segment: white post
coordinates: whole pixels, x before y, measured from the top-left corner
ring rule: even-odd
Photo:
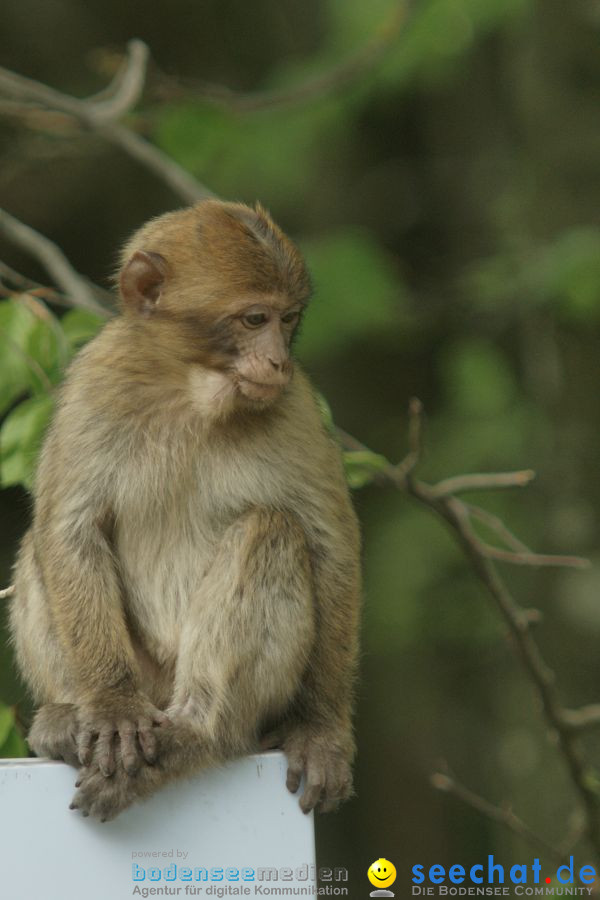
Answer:
[[[316,885],[313,817],[301,813],[297,800],[285,788],[286,761],[283,753],[273,752],[248,757],[164,789],[148,801],[125,812],[113,822],[102,824],[67,809],[74,792],[75,770],[63,764],[44,760],[0,760],[0,896],[8,900],[127,900],[132,897],[220,897],[286,893],[314,896]]]

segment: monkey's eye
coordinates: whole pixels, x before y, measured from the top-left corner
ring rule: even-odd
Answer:
[[[298,311],[291,311],[281,316],[281,321],[286,324],[289,324],[294,322],[298,319],[299,315]]]
[[[242,319],[243,324],[247,327],[253,328],[258,327],[266,322],[267,316],[263,313],[250,313],[252,314],[245,315]]]

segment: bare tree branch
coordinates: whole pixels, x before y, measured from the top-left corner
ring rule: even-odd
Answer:
[[[157,147],[127,127],[115,123],[111,123],[95,129],[98,133],[118,146],[165,182],[180,197],[187,202],[193,204],[209,198],[214,198],[216,195]]]
[[[600,724],[600,705],[585,707],[580,710],[567,710],[562,705],[555,684],[555,673],[546,665],[530,630],[539,618],[537,611],[523,609],[514,600],[495,568],[492,557],[511,563],[542,565],[584,565],[588,562],[575,557],[555,557],[514,551],[501,551],[483,543],[471,528],[469,507],[452,493],[467,490],[503,489],[527,484],[534,476],[530,469],[512,473],[460,476],[431,485],[414,478],[413,471],[420,458],[421,446],[421,405],[412,400],[409,412],[409,454],[399,465],[388,464],[378,480],[393,484],[410,495],[445,521],[462,547],[475,573],[493,600],[508,628],[521,661],[540,699],[546,721],[556,735],[562,758],[574,789],[579,797],[585,814],[587,836],[596,854],[600,859],[600,805],[591,770],[579,747],[578,733],[586,728]],[[341,443],[351,451],[369,451],[366,446],[340,432]]]
[[[493,804],[475,793],[460,783],[450,774],[443,772],[437,772],[431,775],[431,784],[435,789],[452,794],[468,806],[475,810],[486,818],[504,827],[531,845],[537,848],[558,864],[568,863],[568,855],[544,839],[526,824],[509,808],[504,808]]]
[[[480,552],[488,558],[517,565],[536,567],[566,567],[580,569],[590,568],[591,562],[587,559],[575,556],[540,554],[529,552],[515,552],[492,546],[484,542],[478,541],[480,548]]]
[[[7,238],[38,259],[61,289],[68,295],[73,305],[106,316],[108,311],[95,299],[94,291],[85,278],[76,272],[60,248],[46,237],[0,208],[0,230]]]
[[[107,122],[118,120],[137,105],[144,91],[149,53],[147,45],[139,39],[133,39],[128,44],[128,52],[127,56],[112,82],[101,92],[88,99],[88,102],[94,106],[96,119]]]
[[[0,109],[11,115],[21,115],[26,124],[35,126],[35,108],[65,114],[118,147],[166,183],[184,202],[195,203],[216,195],[158,148],[133,130],[117,121],[135,106],[143,93],[149,52],[147,47],[141,40],[132,40],[128,46],[128,56],[121,69],[106,89],[88,98],[78,99],[34,80],[0,67]],[[399,0],[389,18],[360,50],[327,72],[290,89],[240,94],[216,87],[196,88],[206,99],[242,112],[299,104],[340,90],[375,66],[396,40],[406,20],[407,4]]]
[[[389,16],[366,43],[348,57],[328,70],[301,83],[287,88],[246,92],[237,92],[224,86],[171,78],[160,73],[161,83],[160,92],[165,99],[194,96],[215,105],[239,113],[251,113],[268,109],[300,106],[314,100],[340,92],[374,69],[396,42],[407,20],[409,3],[397,1]]]
[[[600,704],[591,704],[575,710],[571,710],[565,709],[562,711],[564,727],[573,731],[588,730],[600,726]]]
[[[46,109],[65,113],[87,128],[119,147],[162,179],[186,202],[193,203],[214,196],[213,192],[199,183],[196,179],[160,150],[135,132],[116,121],[117,114],[122,114],[129,108],[129,104],[139,97],[143,88],[147,49],[142,43],[135,41],[130,47],[130,57],[126,75],[117,76],[118,84],[112,99],[97,101],[94,97],[82,100],[60,92],[41,83],[0,67],[0,93],[6,99],[25,104],[25,109],[30,112],[32,104]]]
[[[465,504],[471,517],[480,520],[504,542],[508,547],[517,552],[529,554],[532,552],[505,524],[499,517],[480,507],[470,504]]]

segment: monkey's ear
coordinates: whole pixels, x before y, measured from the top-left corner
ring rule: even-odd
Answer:
[[[136,250],[122,269],[119,280],[121,293],[125,304],[147,316],[152,313],[159,299],[162,286],[167,274],[167,262],[159,253]]]

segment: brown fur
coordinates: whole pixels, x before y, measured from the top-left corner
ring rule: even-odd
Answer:
[[[310,283],[301,255],[262,209],[209,201],[150,222],[124,248],[121,273],[123,311],[81,352],[69,370],[41,456],[36,480],[34,521],[20,548],[10,620],[20,668],[40,708],[30,736],[34,750],[73,762],[76,754],[82,764],[74,806],[105,820],[174,778],[270,744],[284,747],[289,759],[288,787],[296,792],[302,773],[307,777],[301,807],[331,809],[350,793],[353,749],[351,710],[358,641],[359,539],[338,449],[324,428],[310,384],[288,355],[298,317],[309,298]]]

